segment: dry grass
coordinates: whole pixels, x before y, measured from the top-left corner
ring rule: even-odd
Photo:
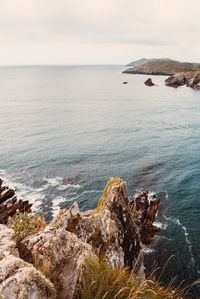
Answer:
[[[179,299],[183,297],[181,297],[180,293],[172,290],[172,286],[166,287],[161,286],[157,281],[153,279],[148,279],[142,282],[139,278],[132,275],[125,269],[119,268],[113,268],[109,266],[103,261],[99,262],[92,258],[88,258],[86,262],[80,278],[79,295],[79,299],[166,299],[175,298]]]
[[[8,225],[11,228],[15,231],[16,241],[19,242],[24,238],[27,236],[34,234],[43,229],[46,225],[45,220],[40,216],[36,214],[20,213],[19,213],[9,220]]]

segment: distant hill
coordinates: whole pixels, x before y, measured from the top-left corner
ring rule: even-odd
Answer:
[[[159,59],[153,58],[155,59],[149,59],[143,58],[136,61],[130,63],[128,66],[134,66],[124,71],[123,73],[134,74],[138,74],[159,75],[168,75],[168,76],[181,72],[196,71],[200,71],[200,63],[196,63],[182,62],[177,61],[166,58]]]

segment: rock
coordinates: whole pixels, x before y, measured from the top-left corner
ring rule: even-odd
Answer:
[[[188,79],[187,82],[187,86],[189,87],[196,88],[197,87],[198,89],[198,85],[200,82],[200,73],[198,73],[193,77]]]
[[[38,271],[31,265],[23,261],[23,260],[12,255],[9,255],[0,261],[0,292],[3,296],[4,299],[48,299],[56,299],[56,292],[52,283],[47,279]]]
[[[144,279],[143,250],[143,244],[149,244],[153,237],[158,231],[153,225],[159,205],[159,200],[156,195],[147,191],[143,192],[130,202],[128,198],[128,193],[127,184],[119,178],[110,178],[99,201],[96,209],[91,211],[81,212],[76,202],[71,205],[69,209],[60,211],[59,215],[50,224],[46,226],[44,230],[26,238],[20,242],[18,246],[20,255],[24,260],[31,263],[47,277],[51,280],[56,287],[57,291],[57,295],[59,299],[74,299],[77,293],[77,288],[81,271],[87,257],[92,256],[98,259],[105,259],[108,263],[114,267],[126,267],[132,272]]]
[[[4,225],[0,225],[0,290],[1,298],[6,299],[56,299],[56,292],[51,282],[47,279],[38,271],[31,265],[19,258],[19,253],[16,244],[14,236],[15,235],[13,230],[8,228]]]
[[[153,83],[151,78],[148,78],[144,83],[145,85],[149,86],[153,86],[156,84]]]
[[[151,243],[153,238],[160,230],[159,228],[153,225],[153,224],[155,220],[158,209],[159,208],[160,200],[156,195],[155,193],[147,192],[149,191],[145,191],[143,192],[142,192],[133,200],[130,203],[131,210],[134,216],[135,221],[138,226],[139,226],[140,230],[140,239],[143,244],[147,245]]]
[[[20,255],[23,259],[35,264],[40,271],[49,277],[57,287],[59,299],[73,299],[76,293],[79,275],[86,257],[94,255],[92,247],[88,244],[84,243],[73,234],[62,228],[56,228],[54,224],[47,226],[43,231],[24,239],[19,246]]]
[[[110,178],[103,192],[103,194],[99,201],[97,208],[88,214],[78,214],[72,217],[68,220],[67,229],[77,235],[78,238],[85,242],[90,244],[94,249],[99,258],[104,258],[107,262],[113,266],[122,267],[127,267],[132,271],[135,267],[141,248],[140,237],[138,228],[135,223],[129,206],[127,185],[124,181],[118,178]],[[137,267],[138,271],[141,272],[139,268]],[[143,264],[141,263],[141,269]]]
[[[32,204],[31,204],[27,201],[20,200],[19,201],[15,195],[15,190],[11,189],[10,189],[6,186],[2,186],[3,182],[0,178],[0,223],[6,224],[8,221],[9,217],[12,217],[18,212],[22,213],[27,212],[31,212],[31,208]]]
[[[165,85],[168,86],[178,88],[176,87],[182,86],[186,84],[186,78],[184,73],[178,73],[180,74],[173,75],[166,79],[165,81]]]
[[[126,81],[124,81],[123,84],[128,84],[128,82]]]
[[[15,237],[15,233],[13,229],[11,229],[4,225],[0,224],[0,259],[4,258],[5,257],[10,254],[14,255],[18,257],[19,255],[18,249],[16,247]]]
[[[176,75],[171,76],[165,80],[165,85],[167,86],[176,87],[176,88],[180,86],[187,85],[185,86],[193,88],[195,89],[199,89],[200,77],[200,72],[193,71],[191,72],[185,72],[174,74]]]

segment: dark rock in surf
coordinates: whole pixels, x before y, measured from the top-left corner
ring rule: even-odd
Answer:
[[[15,190],[11,189],[8,188],[10,187],[4,186],[3,187],[3,182],[0,178],[0,223],[6,224],[8,222],[9,218],[14,216],[17,213],[31,212],[31,208],[32,204],[31,205],[28,201],[18,200],[16,196],[15,195]]]
[[[144,83],[145,85],[150,86],[154,86],[156,84],[153,83],[151,78],[147,79]]]

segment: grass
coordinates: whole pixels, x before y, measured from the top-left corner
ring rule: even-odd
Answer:
[[[40,216],[36,214],[26,213],[20,213],[16,215],[9,220],[8,225],[11,228],[15,231],[16,241],[19,242],[27,236],[34,234],[43,229],[46,225],[45,220]]]
[[[121,268],[113,268],[107,264],[103,261],[99,261],[91,257],[87,259],[80,277],[79,294],[79,299],[166,299],[175,298],[180,299],[183,292],[174,291],[172,288],[171,283],[168,287],[164,287],[158,282],[152,278],[147,279],[143,281],[137,277],[133,276],[127,269]]]

